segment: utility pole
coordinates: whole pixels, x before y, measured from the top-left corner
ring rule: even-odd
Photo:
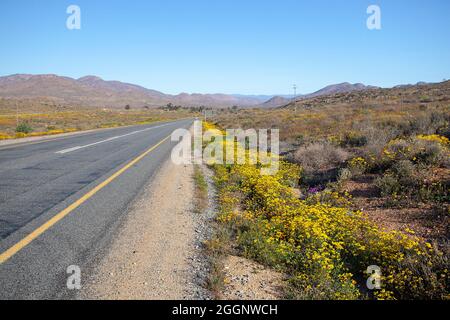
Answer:
[[[294,95],[293,99],[294,103],[294,110],[295,114],[297,110],[296,103],[295,97],[296,99],[297,85],[295,84],[293,85]]]

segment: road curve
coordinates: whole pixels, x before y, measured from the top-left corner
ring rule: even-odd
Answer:
[[[76,292],[67,288],[67,267],[74,265],[80,267],[82,274],[88,272],[104,253],[124,218],[129,204],[139,193],[144,185],[149,182],[160,166],[169,156],[174,143],[167,138],[176,128],[189,128],[193,120],[179,121],[93,132],[40,142],[0,148],[0,299],[66,299],[76,296]]]

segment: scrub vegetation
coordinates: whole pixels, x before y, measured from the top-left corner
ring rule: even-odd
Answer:
[[[288,297],[299,299],[449,299],[449,243],[450,129],[450,82],[445,83],[389,89],[378,89],[299,100],[284,107],[270,110],[253,109],[220,112],[211,122],[219,128],[280,128],[282,154],[278,175],[261,177],[258,165],[214,165],[220,202],[219,222],[230,233],[241,255],[289,274]],[[367,266],[376,265],[381,268],[381,290],[368,290],[366,286]]]
[[[20,100],[0,99],[0,140],[27,137],[51,135],[92,129],[107,128],[140,124],[146,124],[158,121],[172,120],[189,117],[195,117],[198,113],[194,110],[189,109],[169,110],[140,108],[122,109],[108,109],[77,107],[64,107],[51,102]],[[16,111],[16,104],[18,104],[18,114]]]

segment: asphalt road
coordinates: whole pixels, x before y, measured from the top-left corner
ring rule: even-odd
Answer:
[[[76,296],[76,291],[67,289],[67,268],[72,265],[80,267],[82,278],[101,257],[126,215],[127,207],[157,171],[160,166],[169,156],[174,143],[164,139],[178,128],[189,128],[193,120],[183,120],[175,122],[120,128],[94,132],[35,143],[0,148],[0,299],[46,299],[71,298]]]

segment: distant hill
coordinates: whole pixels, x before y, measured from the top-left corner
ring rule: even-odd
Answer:
[[[416,86],[424,86],[432,84],[433,83],[423,82],[418,82],[415,85],[411,84],[399,85],[392,87],[395,88],[410,88]]]
[[[163,106],[169,103],[185,106],[230,107],[234,106],[247,107],[261,103],[260,99],[249,97],[237,97],[232,95],[218,94],[190,94],[184,93],[177,95],[170,95],[136,85],[117,81],[107,81],[95,76],[86,76],[79,79],[54,75],[40,75],[18,74],[0,78],[0,97],[7,98],[42,98],[54,100],[59,103],[77,106],[82,106],[122,108],[126,105],[134,107],[156,107]]]
[[[256,99],[260,100],[261,103],[265,102],[275,97],[282,97],[288,99],[292,98],[292,94],[290,95],[286,94],[282,94],[264,95],[249,95],[237,94],[233,94],[233,96],[240,98],[249,98]]]
[[[330,85],[310,94],[300,95],[296,96],[295,101],[303,100],[312,98],[317,97],[330,95],[340,93],[346,93],[371,89],[377,89],[378,87],[371,86],[367,86],[361,83],[352,84],[347,82],[338,84]],[[261,104],[257,107],[264,108],[274,108],[284,106],[295,100],[293,98],[289,98],[286,96],[275,96]]]
[[[372,106],[377,106],[383,103],[387,100],[391,101],[392,105],[400,105],[404,103],[415,103],[419,105],[428,103],[438,101],[444,104],[448,101],[448,97],[450,92],[450,80],[438,83],[430,83],[420,82],[414,85],[400,85],[389,88],[379,88],[366,85],[366,89],[354,90],[347,92],[336,92],[332,89],[329,94],[320,94],[306,95],[298,99],[292,100],[287,104],[279,107],[282,108],[291,108],[293,109],[304,108],[308,109],[339,105],[360,105],[365,101],[371,101],[366,104]],[[431,90],[436,97],[434,100],[429,98]]]
[[[289,99],[284,97],[279,96],[275,96],[263,103],[257,106],[257,107],[262,108],[274,108],[282,106],[287,104],[293,99]]]
[[[360,91],[370,89],[376,89],[379,87],[371,86],[367,86],[361,83],[352,84],[347,82],[343,82],[345,83],[336,84],[327,86],[315,92],[310,94],[304,95],[300,98],[310,98],[320,96],[333,94],[340,93],[346,93],[356,91]]]

